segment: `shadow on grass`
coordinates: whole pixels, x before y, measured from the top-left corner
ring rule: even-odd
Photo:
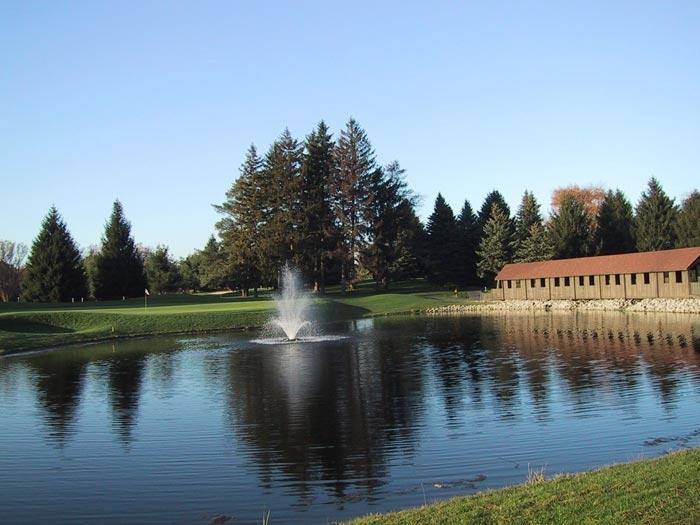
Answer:
[[[311,309],[313,316],[317,319],[323,322],[338,320],[354,319],[363,317],[370,313],[369,309],[337,301],[326,296],[323,303],[314,305]]]
[[[70,328],[58,326],[47,323],[35,321],[20,317],[10,316],[12,317],[0,317],[0,330],[11,332],[22,333],[58,334],[73,333],[76,331]]]

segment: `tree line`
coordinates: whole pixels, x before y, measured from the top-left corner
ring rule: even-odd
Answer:
[[[323,294],[327,284],[340,284],[350,292],[360,280],[371,279],[384,290],[397,280],[423,276],[436,284],[465,287],[489,284],[505,263],[654,250],[700,245],[700,193],[696,189],[678,206],[653,177],[635,207],[620,190],[573,186],[554,190],[549,218],[545,219],[534,195],[526,190],[514,215],[498,189],[489,193],[477,212],[466,199],[457,216],[440,193],[425,226],[416,214],[417,197],[408,187],[398,160],[381,166],[364,128],[351,118],[335,140],[323,120],[300,142],[285,129],[261,157],[253,144],[248,150],[237,177],[225,195],[224,202],[214,206],[221,217],[205,247],[175,262],[165,245],[150,250],[136,245],[121,202],[115,201],[100,244],[82,255],[55,206],[46,215],[25,264],[26,246],[0,240],[0,299],[57,302],[87,298],[118,299],[143,295],[146,288],[155,293],[178,291],[232,289],[247,295],[263,287],[277,287],[280,269],[287,260],[300,269],[311,289]]]

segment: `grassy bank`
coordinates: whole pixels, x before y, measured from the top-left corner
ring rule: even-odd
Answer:
[[[142,298],[123,301],[97,302],[70,304],[50,304],[12,303],[0,305],[0,354],[119,337],[242,329],[260,326],[264,323],[274,307],[271,297],[243,298],[217,294],[150,296],[147,311]],[[341,320],[409,312],[450,304],[468,302],[465,298],[456,296],[451,292],[434,289],[422,281],[412,281],[398,284],[389,292],[379,292],[369,285],[361,286],[357,292],[349,295],[333,288],[326,296],[314,299],[313,308],[317,317],[323,320]]]
[[[700,448],[666,455],[660,458],[613,466],[587,473],[560,477],[462,498],[458,498],[396,513],[368,516],[352,521],[351,525],[376,525],[470,523],[569,523],[573,524],[592,523],[618,524],[641,523],[655,524],[682,523],[700,523]]]

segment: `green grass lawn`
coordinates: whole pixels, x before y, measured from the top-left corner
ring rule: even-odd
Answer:
[[[560,477],[552,479],[440,502],[414,509],[382,515],[372,515],[352,521],[351,525],[448,524],[522,524],[526,523],[547,524],[683,524],[700,523],[700,449],[672,453],[656,459],[612,466],[588,473]]]
[[[113,301],[58,304],[9,303],[0,304],[0,354],[117,337],[251,328],[262,325],[275,307],[269,295],[253,298],[242,298],[227,294],[172,294],[148,297],[148,310],[144,309],[144,298]],[[313,308],[316,317],[322,320],[339,320],[410,312],[441,305],[467,302],[466,298],[430,286],[421,280],[398,283],[387,292],[379,292],[369,284],[362,285],[353,294],[345,294],[336,287],[329,289],[329,294],[314,299]]]

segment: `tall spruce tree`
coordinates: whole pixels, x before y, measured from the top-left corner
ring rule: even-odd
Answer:
[[[519,243],[514,254],[513,262],[532,262],[548,260],[554,256],[554,247],[548,230],[541,223],[533,223],[527,236],[523,241]]]
[[[81,298],[87,296],[87,283],[85,271],[81,255],[72,238],[65,223],[62,219],[56,208],[52,206],[42,223],[40,232],[32,244],[31,251],[26,265],[24,278],[22,282],[22,296],[26,301],[47,302],[58,302]]]
[[[673,248],[676,243],[676,231],[677,209],[673,201],[664,191],[659,182],[655,178],[651,178],[648,184],[647,191],[643,193],[636,207],[635,224],[635,232],[638,251],[653,251]]]
[[[604,198],[600,205],[597,218],[596,243],[597,252],[601,255],[617,254],[634,252],[637,248],[634,236],[634,220],[632,206],[620,189],[615,191],[609,190],[605,193]]]
[[[514,220],[515,226],[514,230],[512,252],[516,254],[521,244],[527,240],[533,232],[532,227],[536,225],[542,227],[542,218],[540,210],[540,206],[533,193],[526,190],[523,196]],[[533,230],[535,231],[539,233],[539,230]]]
[[[700,191],[694,190],[683,202],[678,217],[676,228],[676,234],[677,238],[676,247],[696,247],[700,246]]]
[[[510,220],[499,204],[495,203],[491,208],[491,215],[484,227],[479,249],[477,252],[478,258],[477,268],[478,276],[482,278],[486,284],[492,284],[496,275],[509,260],[510,256],[509,252],[512,240]]]
[[[205,278],[205,287],[217,287],[224,286],[239,287],[245,297],[250,288],[256,289],[262,284],[263,268],[268,268],[268,275],[274,272],[272,263],[269,262],[269,254],[264,252],[265,243],[262,237],[272,213],[271,191],[270,184],[263,171],[263,163],[257,153],[255,146],[251,144],[240,170],[240,174],[226,194],[226,200],[223,204],[213,206],[224,217],[215,225],[222,240],[220,248],[213,237],[208,241],[205,253],[217,270],[207,272],[212,278]]]
[[[367,228],[367,239],[361,251],[361,258],[364,268],[369,270],[378,286],[385,289],[396,276],[397,269],[396,262],[400,256],[398,240],[401,232],[406,226],[404,221],[407,217],[406,206],[413,206],[414,197],[409,190],[404,179],[404,171],[400,166],[396,160],[383,169],[377,168],[368,179],[368,189],[373,198],[363,208],[363,219]]]
[[[473,211],[469,201],[465,200],[463,206],[457,219],[457,229],[459,241],[459,257],[455,262],[459,265],[458,276],[458,281],[462,284],[475,284],[478,282],[477,271],[477,257],[476,253],[479,246],[480,234],[480,228],[477,217]]]
[[[137,297],[143,295],[146,285],[142,256],[139,252],[131,235],[131,226],[124,215],[123,207],[120,201],[116,200],[113,205],[111,217],[106,224],[100,252],[96,260],[95,283],[95,296],[100,299],[113,299],[125,297]]]
[[[301,198],[302,214],[304,222],[303,227],[302,251],[305,260],[303,265],[306,273],[311,277],[314,291],[325,293],[326,267],[336,249],[338,235],[333,217],[332,206],[331,183],[335,168],[334,143],[325,122],[321,121],[313,132],[306,137],[304,159],[301,172],[302,183]]]
[[[274,286],[278,284],[281,269],[286,262],[290,262],[297,266],[303,265],[302,241],[304,234],[301,228],[304,220],[301,202],[301,169],[303,157],[303,146],[285,129],[279,138],[273,144],[264,158],[262,172],[265,178],[265,183],[262,188],[264,203],[263,207],[267,216],[261,228],[261,256],[260,261],[264,281]]]
[[[494,190],[488,193],[478,213],[478,221],[482,232],[486,223],[490,219],[493,207],[496,203],[500,207],[505,216],[510,220],[510,209],[503,196],[498,190]]]
[[[341,279],[346,283],[352,284],[356,274],[356,266],[365,236],[366,225],[363,220],[363,209],[372,197],[367,190],[368,180],[376,169],[375,153],[365,132],[352,117],[341,132],[334,151],[335,168],[332,179],[333,211],[339,228],[340,240],[338,248],[341,265]]]
[[[593,253],[594,235],[591,226],[590,215],[581,201],[570,195],[564,195],[558,209],[551,217],[549,223],[549,232],[554,247],[555,257],[560,258],[571,258],[591,255]]]
[[[457,282],[458,272],[456,264],[460,256],[460,240],[456,222],[452,209],[439,193],[434,204],[433,212],[428,219],[426,230],[426,270],[430,280],[439,284],[452,283]]]

